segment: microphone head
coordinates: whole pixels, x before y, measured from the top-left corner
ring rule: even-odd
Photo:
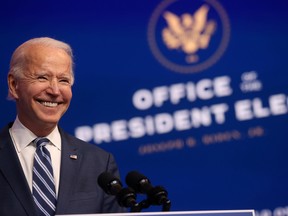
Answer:
[[[149,179],[147,177],[136,171],[132,171],[128,173],[125,180],[127,185],[132,188],[138,193],[147,193],[153,188],[151,184]]]
[[[116,177],[110,173],[108,172],[104,172],[98,176],[98,183],[99,185],[107,194],[116,195],[120,192],[122,188],[122,184],[120,180]]]

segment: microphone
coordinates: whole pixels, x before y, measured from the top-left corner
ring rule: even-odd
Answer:
[[[122,184],[120,180],[109,172],[104,172],[98,176],[98,183],[100,187],[104,190],[104,192],[110,195],[116,195],[117,200],[119,205],[122,207],[129,207],[134,208],[134,211],[136,211],[138,207],[138,203],[136,201],[136,194],[133,189],[129,188],[122,188]]]
[[[153,205],[163,205],[163,211],[169,211],[171,204],[170,200],[167,197],[168,193],[165,189],[164,187],[160,186],[153,187],[148,178],[142,174],[136,171],[132,171],[127,174],[127,175],[125,180],[127,185],[132,188],[138,193],[147,194],[148,200],[149,203]]]
[[[134,189],[137,193],[147,194],[148,193],[153,189],[153,187],[150,182],[150,181],[147,177],[136,171],[132,171],[128,173],[125,180],[127,185]]]
[[[101,188],[105,191],[105,193],[112,195],[116,195],[120,192],[122,188],[122,184],[120,180],[119,179],[108,172],[104,172],[98,176],[98,183]]]

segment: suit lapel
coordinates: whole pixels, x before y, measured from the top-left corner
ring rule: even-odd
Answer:
[[[61,136],[62,141],[61,152],[61,160],[60,177],[59,190],[57,204],[57,208],[56,213],[59,212],[63,212],[67,211],[67,207],[69,204],[69,199],[73,190],[75,183],[77,175],[78,170],[80,166],[81,160],[81,155],[79,150],[77,146],[69,136],[60,129],[59,129]]]
[[[9,133],[9,127],[7,126],[3,131],[3,132],[0,136],[1,137],[0,142],[0,170],[3,174],[7,180],[11,188],[11,192],[12,190],[27,213],[27,215],[36,215],[34,207],[34,203],[30,189],[27,183],[27,181],[22,169],[20,162],[17,155]]]

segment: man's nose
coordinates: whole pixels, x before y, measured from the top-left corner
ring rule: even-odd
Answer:
[[[57,80],[52,80],[50,83],[49,91],[50,89],[49,93],[56,95],[59,95],[60,93],[59,84]]]

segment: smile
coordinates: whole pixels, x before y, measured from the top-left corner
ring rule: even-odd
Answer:
[[[59,103],[53,102],[40,102],[41,104],[47,107],[56,107],[58,104]]]

